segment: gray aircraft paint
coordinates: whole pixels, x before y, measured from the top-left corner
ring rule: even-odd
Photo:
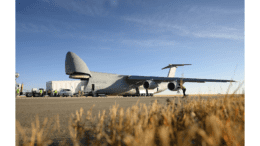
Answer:
[[[85,62],[78,56],[74,53],[72,52],[68,52],[66,56],[65,65],[65,71],[67,75],[80,74],[88,75],[88,76],[92,75],[88,79],[82,80],[84,82],[82,82],[85,88],[84,87],[84,92],[91,92],[92,90],[92,84],[94,84],[95,88],[94,93],[105,94],[118,95],[127,94],[135,94],[136,92],[136,88],[143,85],[143,81],[139,82],[139,83],[129,80],[127,80],[128,76],[129,75],[122,75],[107,73],[96,72],[90,71],[89,70]],[[154,90],[154,93],[158,93],[163,91],[167,89],[167,83],[161,82],[158,86],[158,92],[156,87]]]
[[[107,73],[95,72],[91,72],[92,76],[92,77],[86,80],[83,84],[85,87],[84,92],[91,92],[92,90],[92,84],[96,85],[95,86],[95,92],[101,94],[119,95],[126,94],[135,94],[136,92],[136,87],[142,86],[143,82],[137,84],[127,80],[128,76],[126,75],[111,74]],[[167,83],[160,83],[158,87],[158,92],[157,92],[157,88],[153,90],[153,91],[157,93],[161,92],[167,89]]]
[[[138,88],[144,84],[144,82],[148,80],[156,82],[159,86],[157,88],[153,89],[154,93],[158,93],[164,91],[168,88],[167,86],[169,82],[174,82],[176,86],[175,91],[179,90],[179,84],[181,80],[184,82],[198,82],[202,83],[207,82],[235,82],[232,80],[225,80],[207,79],[187,78],[169,77],[139,76],[121,75],[108,73],[94,72],[89,70],[85,62],[78,56],[72,52],[68,52],[66,56],[65,63],[65,71],[67,75],[70,75],[70,78],[74,78],[81,79],[85,88],[84,87],[84,92],[92,92],[92,84],[94,84],[95,88],[94,92],[100,94],[120,95],[127,94],[134,94],[139,92],[135,89]],[[170,65],[164,68],[170,68],[168,76],[174,76],[177,66],[191,65],[189,64],[168,64]],[[77,77],[75,76],[80,75]]]

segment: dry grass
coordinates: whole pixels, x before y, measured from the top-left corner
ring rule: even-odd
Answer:
[[[49,122],[47,117],[46,117],[41,125],[39,119],[38,115],[36,115],[35,122],[32,122],[31,124],[31,128],[30,130],[21,126],[19,121],[16,121],[16,145],[19,146],[21,145],[26,146],[34,146],[35,144],[38,146],[45,146],[49,145],[53,142],[50,138],[51,134],[55,134],[55,132],[60,132],[59,115],[58,115],[50,120]]]
[[[92,107],[85,114],[82,108],[74,114],[71,115],[68,126],[72,143],[76,146],[89,144],[98,146],[107,145],[125,145],[129,146],[146,145],[154,146],[159,145],[170,146],[168,145],[185,146],[193,145],[200,146],[216,146],[220,145],[235,146],[240,146],[244,145],[244,131],[245,116],[244,95],[235,96],[235,95],[221,97],[217,99],[208,98],[207,100],[203,99],[195,100],[188,98],[184,100],[180,100],[176,103],[168,100],[169,101],[167,105],[158,104],[156,100],[152,105],[148,106],[137,102],[135,105],[126,109],[120,108],[118,104],[113,105],[107,114],[105,110],[94,116],[92,114]],[[59,120],[57,116],[54,124],[46,118],[41,127],[38,117],[36,117],[36,121],[32,123],[32,131],[26,134],[24,129],[17,121],[16,126],[16,145],[48,145],[52,143],[52,140],[48,138],[48,134],[59,130]],[[59,145],[69,145],[66,141]]]

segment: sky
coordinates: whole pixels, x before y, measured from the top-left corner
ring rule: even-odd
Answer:
[[[164,1],[118,1],[114,4],[108,1],[97,3],[81,3],[77,5],[64,1],[27,1],[17,0],[15,1],[1,1],[1,36],[1,95],[1,117],[8,117],[9,120],[1,120],[1,125],[5,125],[6,132],[2,133],[2,137],[7,137],[6,144],[10,145],[11,141],[15,145],[14,135],[15,127],[15,107],[16,99],[13,90],[14,72],[19,72],[20,76],[16,81],[25,83],[25,87],[45,87],[46,81],[55,80],[70,80],[65,74],[65,56],[68,51],[73,51],[86,62],[90,70],[97,71],[125,74],[146,75],[167,76],[168,71],[160,69],[171,63],[191,63],[191,66],[177,68],[176,76],[192,77],[225,79],[246,80],[245,84],[246,130],[245,141],[246,145],[252,145],[258,142],[258,120],[255,114],[259,109],[258,87],[259,81],[259,70],[257,64],[259,60],[259,47],[260,21],[256,19],[259,13],[259,1],[245,0],[245,14],[243,1],[234,1],[230,0],[224,1],[195,1],[170,2]],[[185,83],[188,93],[203,91],[207,93],[209,88],[213,89],[221,86],[223,91],[226,91],[228,84],[212,83],[199,84]],[[19,24],[24,24],[23,30]],[[13,120],[9,119],[13,114]]]
[[[163,70],[161,69],[169,64],[193,64],[190,66],[178,67],[175,76],[177,77],[215,79],[233,79],[239,82],[233,84],[230,92],[235,90],[244,79],[245,72],[244,25],[245,21],[244,16],[244,1],[240,0],[205,0],[195,1],[149,0],[145,1],[139,0],[90,0],[86,1],[80,0],[29,0],[25,1],[21,0],[16,0],[15,7],[15,71],[21,75],[16,82],[24,84],[25,89],[29,90],[32,88],[46,88],[46,81],[72,80],[65,73],[65,58],[68,51],[74,52],[85,61],[90,71],[114,73],[125,75],[160,76],[167,76],[168,69]],[[186,91],[187,94],[200,94],[226,93],[230,83],[185,83]],[[176,92],[172,92],[168,90],[160,94],[176,94]],[[239,91],[242,92],[243,86]]]

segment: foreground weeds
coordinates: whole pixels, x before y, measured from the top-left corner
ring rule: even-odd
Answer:
[[[74,114],[72,114],[69,123],[68,128],[70,132],[70,138],[74,146],[87,145],[103,146],[104,145],[116,145],[137,146],[145,145],[154,146],[159,145],[168,146],[172,145],[179,146],[217,146],[221,145],[234,146],[240,146],[244,145],[244,131],[245,116],[244,95],[240,95],[238,96],[224,97],[216,99],[205,99],[193,100],[188,98],[184,100],[180,100],[176,103],[167,99],[167,105],[160,104],[156,101],[149,106],[137,102],[135,105],[126,109],[120,108],[118,104],[113,105],[107,114],[105,110],[100,112],[95,116],[92,115],[92,107],[85,114],[82,108]],[[24,131],[23,127],[17,121],[16,140],[16,145],[52,145],[52,140],[47,138],[47,133],[59,130],[58,117],[51,128],[47,118],[45,119],[41,127],[37,116],[36,121],[32,123],[32,127],[31,136],[27,136]],[[69,145],[68,143],[64,142],[59,145]]]
[[[16,146],[22,145],[27,146],[35,146],[33,145],[42,146],[46,146],[52,144],[53,141],[50,138],[50,136],[56,132],[60,132],[59,116],[58,115],[50,120],[48,122],[48,118],[45,118],[42,124],[40,123],[38,115],[36,115],[35,122],[32,122],[31,125],[31,129],[29,130],[21,126],[19,121],[16,121]]]

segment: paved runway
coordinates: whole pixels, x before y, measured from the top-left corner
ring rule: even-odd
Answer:
[[[94,103],[96,105],[93,109],[93,115],[97,115],[99,111],[107,110],[115,104],[115,102],[125,109],[133,105],[140,99],[139,103],[146,103],[147,106],[152,102],[157,99],[159,103],[166,104],[166,99],[168,98],[171,100],[184,100],[180,97],[170,97],[118,97],[113,97],[102,98],[76,97],[67,97],[69,98],[61,97],[20,97],[16,98],[16,120],[20,122],[22,126],[26,127],[30,129],[32,121],[35,121],[35,115],[38,114],[41,122],[43,122],[43,119],[46,117],[50,118],[58,114],[60,121],[61,134],[55,136],[59,137],[68,137],[68,124],[69,116],[77,110],[78,110],[82,107],[85,113]],[[197,97],[190,96],[189,98],[193,98],[197,99]],[[217,98],[216,96],[212,98]],[[205,98],[207,97],[202,97]]]
[[[166,98],[153,98],[148,97],[144,98],[136,98],[131,97],[125,98],[94,98],[78,97],[80,98],[74,97],[69,98],[57,97],[33,97],[35,98],[29,97],[23,97],[19,98],[16,98],[16,120],[20,122],[22,126],[29,128],[31,127],[31,122],[35,120],[35,115],[38,114],[41,122],[43,122],[44,118],[46,117],[50,118],[58,114],[59,114],[60,124],[62,132],[58,137],[67,137],[68,131],[68,124],[69,116],[74,113],[82,107],[85,113],[95,103],[92,114],[97,115],[99,111],[108,110],[111,106],[115,104],[115,101],[121,107],[126,108],[131,106],[136,103],[138,99],[140,99],[140,103],[150,104],[153,100],[157,99],[161,102],[165,102]]]

